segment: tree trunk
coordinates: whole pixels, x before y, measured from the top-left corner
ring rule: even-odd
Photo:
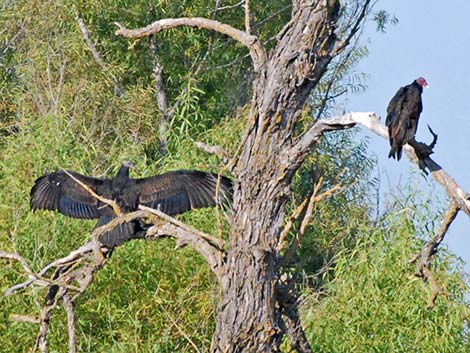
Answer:
[[[258,70],[253,86],[253,94],[246,139],[233,171],[237,178],[230,236],[231,241],[221,285],[224,296],[219,308],[216,330],[213,337],[211,349],[212,353],[253,352],[278,352],[281,340],[285,332],[277,290],[280,273],[278,267],[280,255],[276,251],[285,218],[285,205],[288,199],[292,176],[302,161],[300,156],[293,165],[286,154],[294,144],[293,132],[294,124],[311,90],[320,80],[332,58],[331,52],[336,41],[333,31],[337,13],[337,1],[317,1],[314,6],[298,6],[291,19],[278,36],[278,44],[272,51],[266,64]]]
[[[227,257],[226,271],[221,284],[224,295],[217,321],[218,325],[213,340],[212,352],[276,352],[283,335],[280,324],[281,315],[276,296],[276,289],[278,278],[276,247],[278,236],[282,228],[285,213],[284,205],[287,200],[277,177],[278,163],[274,160],[263,160],[257,155],[257,168],[247,169],[239,184],[237,201],[241,202],[235,208],[234,221],[230,235],[231,239],[231,250]],[[273,175],[272,180],[264,180],[263,175]]]

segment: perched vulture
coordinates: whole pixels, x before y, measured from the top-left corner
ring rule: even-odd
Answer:
[[[97,228],[111,221],[116,215],[110,206],[100,201],[92,195],[81,185],[68,175],[69,174],[89,187],[98,195],[116,201],[124,214],[137,210],[139,204],[158,209],[170,215],[177,215],[193,209],[214,206],[218,179],[218,175],[200,171],[180,170],[167,172],[163,174],[141,179],[134,179],[129,177],[129,168],[135,168],[131,161],[125,161],[114,178],[110,179],[91,178],[72,171],[58,171],[42,176],[36,180],[30,195],[30,205],[32,210],[41,209],[57,211],[67,216],[82,219],[98,219]],[[120,225],[108,232],[101,235],[100,242],[110,248],[117,246],[129,239],[138,237],[142,230],[141,224],[137,219]],[[229,178],[221,176],[218,197],[220,204],[230,200],[232,191],[232,184]]]
[[[389,103],[387,110],[386,126],[388,127],[389,139],[391,147],[388,157],[392,157],[400,160],[402,153],[402,149],[403,145],[413,140],[417,129],[418,121],[420,115],[422,111],[422,102],[421,95],[424,87],[428,87],[426,80],[420,77],[410,84],[400,88]]]

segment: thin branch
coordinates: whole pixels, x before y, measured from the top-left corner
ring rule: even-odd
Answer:
[[[305,208],[308,204],[309,198],[305,198],[303,201],[296,209],[289,218],[280,236],[278,244],[276,250],[278,253],[284,249],[287,243],[287,237],[294,224],[304,212]]]
[[[250,34],[251,32],[251,26],[250,21],[251,23],[250,6],[250,0],[245,0],[245,30],[247,34]]]
[[[432,309],[434,305],[435,301],[441,290],[437,280],[431,269],[431,262],[432,258],[437,252],[438,248],[444,239],[447,232],[451,224],[455,219],[459,211],[459,207],[455,203],[451,203],[450,207],[446,214],[443,218],[435,236],[426,243],[422,248],[421,253],[414,256],[410,262],[411,263],[416,263],[416,268],[415,275],[426,281],[430,281],[432,292],[428,304],[428,309]]]
[[[93,41],[91,40],[90,35],[88,28],[83,19],[79,16],[77,16],[76,19],[78,23],[79,27],[79,28],[86,43],[88,48],[90,51],[95,61],[103,70],[107,70],[107,66],[97,49]]]
[[[118,216],[122,214],[120,207],[117,203],[117,202],[113,200],[107,199],[99,195],[92,189],[87,185],[72,175],[72,174],[65,170],[63,170],[66,174],[76,182],[89,193],[98,200],[108,205],[113,208],[114,212]]]
[[[299,245],[309,223],[310,225],[313,214],[314,209],[317,203],[332,196],[336,191],[341,190],[342,186],[341,182],[337,183],[336,185],[324,192],[319,195],[317,195],[323,183],[323,178],[321,178],[316,185],[315,185],[309,200],[308,205],[302,220],[299,228],[296,233],[296,235],[289,247],[286,251],[280,262],[279,267],[287,265],[294,255]]]
[[[227,152],[221,147],[217,145],[213,146],[198,141],[196,142],[195,143],[196,147],[207,153],[215,155],[221,160],[224,165],[228,164],[231,158]]]
[[[157,55],[157,46],[155,36],[150,36],[150,49],[153,55],[154,63],[153,74],[155,85],[157,104],[158,109],[162,115],[159,125],[160,153],[165,156],[167,152],[166,148],[168,141],[167,136],[168,132],[169,124],[176,109],[172,109],[171,115],[168,108],[167,97],[163,77],[163,70]]]
[[[217,13],[219,11],[230,9],[232,9],[238,7],[239,7],[245,3],[245,0],[241,0],[241,1],[233,5],[229,5],[221,7],[217,7],[216,9]]]
[[[168,19],[161,19],[145,27],[137,29],[127,29],[117,22],[116,25],[120,28],[114,33],[117,35],[130,38],[139,38],[161,32],[163,30],[175,28],[182,26],[187,26],[212,30],[226,35],[239,42],[248,48],[252,59],[255,71],[258,72],[265,63],[266,61],[266,55],[265,50],[257,37],[223,23],[214,20],[203,18],[172,18]]]
[[[90,33],[88,28],[86,24],[82,18],[77,15],[76,18],[77,21],[84,40],[93,57],[95,62],[101,67],[103,71],[108,71],[109,67],[104,61],[101,55],[98,51],[96,47],[94,42],[92,41]],[[114,91],[117,96],[124,96],[124,90],[119,84],[118,80],[115,76],[111,74],[111,78],[115,84]]]
[[[194,342],[185,332],[171,315],[165,307],[165,305],[160,304],[160,306],[163,311],[171,322],[172,324],[189,343],[194,349],[197,353],[201,353],[197,346]]]
[[[40,286],[47,286],[58,282],[55,280],[46,280],[43,276],[52,268],[63,267],[69,265],[78,261],[86,255],[93,252],[97,242],[91,241],[77,249],[73,251],[68,255],[62,258],[56,260],[47,265],[37,274],[33,274],[32,278],[8,288],[5,292],[5,296],[10,296],[19,290],[23,289],[29,286],[34,283]],[[18,256],[18,254],[14,254]]]
[[[46,306],[41,309],[40,318],[40,328],[34,345],[33,352],[35,352],[39,349],[43,353],[48,353],[48,345],[47,336],[49,329],[49,324],[52,314],[52,312],[56,307],[58,303],[58,299],[51,304]],[[60,295],[64,294],[62,288]]]
[[[9,317],[10,320],[18,322],[29,323],[36,324],[40,324],[40,320],[38,317],[34,317],[29,315],[13,314],[10,314]]]

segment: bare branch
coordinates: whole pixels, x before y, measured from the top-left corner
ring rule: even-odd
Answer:
[[[49,325],[50,319],[52,315],[52,311],[56,308],[57,304],[57,300],[50,305],[47,305],[41,309],[40,318],[40,327],[39,331],[33,350],[34,353],[39,349],[43,353],[48,353],[48,345],[47,336],[49,329]]]
[[[293,213],[289,218],[280,236],[277,248],[276,247],[277,252],[278,252],[282,251],[285,247],[287,243],[286,240],[287,236],[292,228],[294,224],[304,212],[306,206],[307,206],[309,200],[307,197],[296,209]]]
[[[18,322],[30,323],[35,324],[40,324],[40,319],[37,317],[35,317],[28,315],[10,314],[9,316],[10,320]]]
[[[174,327],[178,330],[180,334],[184,337],[197,353],[201,353],[197,346],[194,342],[188,335],[180,326],[178,323],[167,310],[165,305],[160,304],[161,310],[165,313],[167,317],[171,322]]]
[[[294,239],[287,250],[280,263],[280,267],[281,267],[289,263],[298,247],[305,232],[307,227],[311,222],[312,217],[315,205],[319,202],[325,199],[330,197],[333,193],[342,188],[342,183],[340,182],[331,188],[319,195],[317,195],[323,183],[323,178],[320,178],[318,182],[314,185],[312,193],[309,200],[307,208],[303,217],[299,228]]]
[[[116,215],[118,215],[118,216],[122,214],[120,207],[117,203],[117,202],[113,200],[107,199],[99,195],[87,185],[78,179],[73,176],[72,174],[65,170],[63,170],[66,174],[76,182],[89,193],[98,200],[112,207]]]
[[[75,323],[74,305],[68,293],[65,293],[62,298],[64,308],[66,312],[67,316],[67,326],[69,338],[69,353],[75,353],[76,351],[76,338],[75,327],[76,321]]]
[[[265,50],[256,36],[246,33],[228,25],[214,20],[203,18],[171,18],[169,19],[161,19],[145,27],[133,30],[132,29],[128,29],[117,23],[115,24],[120,28],[114,33],[117,35],[130,38],[139,38],[157,33],[167,29],[175,28],[183,26],[197,27],[215,31],[226,35],[239,42],[248,48],[252,59],[255,71],[259,71],[266,61],[266,55]]]
[[[3,251],[0,251],[0,258],[5,259],[14,260],[19,262],[23,268],[25,273],[30,277],[33,279],[37,278],[34,274],[26,260],[20,255],[16,253],[11,253]]]
[[[380,119],[376,114],[369,112],[354,112],[332,118],[319,120],[311,127],[309,131],[302,136],[288,152],[285,160],[289,163],[289,168],[296,168],[308,152],[309,148],[318,141],[324,132],[350,128],[359,123],[376,134],[384,138],[388,139],[388,132],[386,127],[380,123]],[[449,197],[468,215],[470,215],[470,197],[443,168],[427,156],[424,160],[419,160],[412,146],[405,145],[404,150],[409,159],[416,164],[423,163],[425,167],[429,169],[434,179],[443,186]]]
[[[107,66],[102,58],[95,45],[93,41],[91,40],[89,31],[83,19],[79,16],[77,16],[76,19],[83,37],[95,61],[103,70],[107,70]]]
[[[245,0],[245,30],[247,34],[250,34],[251,32],[251,23],[250,25],[251,20],[250,9],[250,2],[249,0]]]
[[[101,55],[98,51],[96,47],[94,42],[92,41],[90,33],[88,28],[86,24],[82,18],[77,15],[76,17],[82,36],[96,63],[101,67],[103,71],[107,71],[109,68],[107,64],[104,61]],[[123,96],[124,92],[123,88],[119,84],[118,79],[114,75],[110,75],[114,83],[114,91],[117,96]]]
[[[430,281],[432,292],[428,304],[428,309],[433,309],[435,301],[441,290],[437,280],[431,269],[431,261],[433,256],[442,242],[451,224],[455,219],[459,211],[459,207],[453,202],[441,222],[441,224],[435,236],[426,243],[423,247],[420,254],[415,255],[410,262],[412,263],[416,262],[416,268],[415,275],[426,281]]]
[[[328,119],[323,119],[317,120],[309,130],[295,143],[293,147],[286,152],[286,160],[290,168],[296,170],[307,154],[311,146],[316,143],[325,132],[353,128],[357,122],[356,120],[375,115],[374,113],[350,113],[345,115]]]
[[[207,234],[189,226],[182,222],[164,213],[159,210],[148,207],[139,204],[139,209],[151,214],[158,216],[158,217],[187,232],[193,233],[196,236],[203,239],[208,242],[212,245],[217,247],[219,250],[223,250],[225,243],[223,239],[215,238]]]
[[[217,13],[219,11],[230,9],[232,9],[238,7],[239,7],[245,3],[245,0],[241,0],[241,1],[233,5],[229,5],[221,7],[217,7],[216,9]]]
[[[195,142],[196,147],[207,153],[216,155],[221,160],[224,165],[228,164],[231,158],[227,152],[221,147],[216,145],[214,146],[208,145],[202,142],[196,141],[198,142]]]
[[[69,265],[78,261],[86,255],[93,252],[95,247],[100,244],[96,241],[90,241],[88,243],[73,251],[68,255],[62,258],[56,260],[45,266],[37,275],[33,274],[32,278],[28,279],[28,280],[21,283],[15,285],[9,288],[5,291],[5,295],[9,296],[13,294],[17,291],[25,288],[29,286],[34,283],[40,286],[47,286],[56,282],[55,280],[48,280],[43,277],[51,268],[58,267],[63,267]],[[21,256],[16,254],[15,254],[17,256]]]
[[[221,268],[223,264],[223,260],[225,256],[225,252],[223,249],[224,243],[223,239],[213,237],[195,229],[173,218],[158,210],[140,205],[139,208],[151,215],[157,216],[167,222],[160,225],[155,219],[153,221],[155,225],[148,230],[146,235],[146,239],[156,239],[164,237],[172,237],[177,241],[177,245],[180,246],[190,245],[194,249],[201,255],[202,255],[212,270],[220,280],[221,273]]]

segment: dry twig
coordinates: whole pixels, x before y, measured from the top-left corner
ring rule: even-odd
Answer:
[[[435,236],[431,239],[423,246],[420,254],[416,254],[410,261],[410,263],[416,263],[416,268],[415,275],[430,283],[431,287],[431,294],[428,303],[428,309],[432,309],[439,294],[442,292],[437,279],[431,269],[431,262],[432,258],[437,252],[438,248],[442,242],[451,224],[456,217],[459,211],[458,206],[453,202],[446,214],[443,218],[440,226]]]
[[[89,193],[98,200],[112,207],[116,215],[118,215],[118,216],[122,214],[120,207],[115,200],[113,200],[107,199],[97,194],[94,190],[84,183],[75,177],[70,173],[66,170],[63,170],[66,174],[76,182]]]
[[[230,160],[230,157],[228,153],[221,147],[216,145],[214,146],[209,145],[202,142],[196,141],[198,142],[195,142],[196,147],[207,153],[216,155],[221,160],[224,165],[228,164]]]
[[[321,187],[323,182],[323,178],[321,178],[315,186],[309,199],[307,208],[304,214],[299,228],[296,233],[296,235],[283,257],[280,263],[280,267],[284,266],[289,263],[298,247],[305,232],[307,227],[311,222],[312,217],[315,206],[317,203],[332,196],[335,192],[342,189],[342,183],[340,182],[331,188],[324,192],[319,195],[317,195]],[[282,250],[282,242],[278,247],[279,250]],[[302,214],[303,212],[299,213]]]

